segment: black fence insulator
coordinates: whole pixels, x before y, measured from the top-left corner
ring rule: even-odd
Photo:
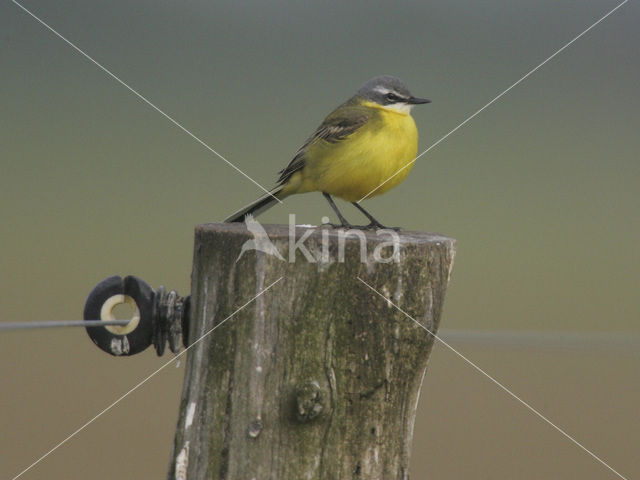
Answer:
[[[127,304],[135,311],[126,325],[107,325],[100,327],[87,328],[88,335],[99,348],[113,356],[130,356],[141,352],[153,344],[159,357],[164,353],[167,343],[172,353],[179,353],[182,344],[186,346],[188,335],[187,329],[189,318],[190,297],[181,297],[176,290],[168,290],[162,285],[155,291],[144,281],[134,276],[112,276],[100,282],[92,291],[86,301],[84,312],[85,321],[98,318],[104,321],[114,321],[113,310],[118,305]]]

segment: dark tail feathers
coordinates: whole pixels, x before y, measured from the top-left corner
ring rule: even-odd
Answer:
[[[264,195],[248,205],[233,214],[224,221],[226,223],[243,222],[247,214],[253,215],[254,217],[274,206],[278,202],[279,194],[282,190],[282,186],[276,188],[269,193]]]

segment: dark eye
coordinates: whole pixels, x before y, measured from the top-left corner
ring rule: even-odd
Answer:
[[[393,93],[387,93],[385,96],[386,99],[390,102],[397,102],[401,100],[401,98],[397,95]]]

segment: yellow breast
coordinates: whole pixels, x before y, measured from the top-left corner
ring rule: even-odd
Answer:
[[[289,193],[299,193],[311,191],[322,191],[351,202],[357,201],[366,196],[370,197],[384,193],[402,182],[412,168],[417,152],[418,135],[415,123],[410,114],[390,110],[373,103],[366,102],[364,106],[372,109],[370,120],[350,136],[338,142],[318,142],[306,153],[306,165],[294,182],[298,184],[296,190]]]

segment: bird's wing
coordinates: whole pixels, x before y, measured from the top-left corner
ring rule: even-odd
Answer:
[[[304,168],[306,162],[305,155],[308,148],[311,144],[322,141],[330,143],[335,143],[343,140],[352,134],[362,126],[369,120],[370,116],[365,109],[356,105],[350,105],[347,103],[333,111],[304,143],[298,150],[287,167],[279,172],[280,176],[278,180],[278,184],[285,184],[294,173]]]

